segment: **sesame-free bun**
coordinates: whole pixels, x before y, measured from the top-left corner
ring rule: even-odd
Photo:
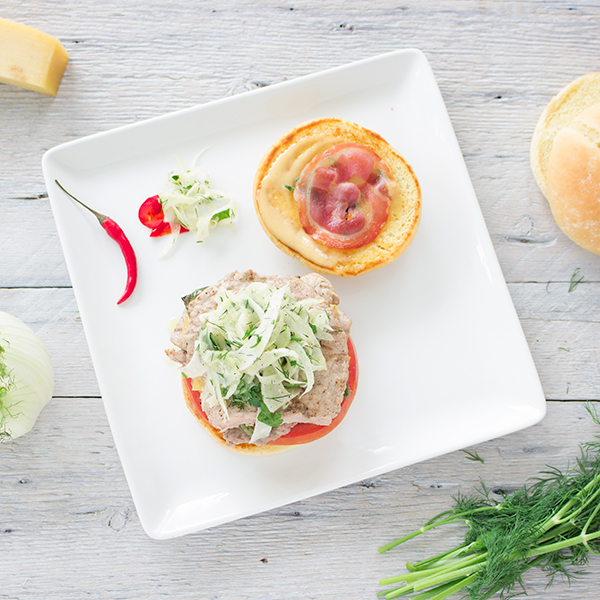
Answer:
[[[421,190],[417,179],[412,169],[399,153],[379,135],[352,122],[333,118],[324,118],[299,125],[288,132],[271,147],[259,164],[254,183],[254,203],[259,220],[266,234],[279,249],[297,259],[309,269],[328,275],[336,275],[346,277],[356,276],[384,266],[399,257],[411,243],[416,233],[421,215]],[[396,184],[391,200],[387,222],[375,239],[362,247],[350,249],[331,248],[315,240],[302,229],[298,207],[292,191],[302,170],[314,157],[335,145],[345,142],[361,144],[370,148],[386,163]]]
[[[533,173],[540,189],[548,201],[557,224],[569,238],[584,249],[600,255],[600,73],[590,73],[574,81],[561,91],[545,108],[536,127],[531,146],[531,161]]]
[[[271,445],[267,444],[259,446],[253,444],[245,443],[234,445],[226,443],[224,439],[220,434],[219,430],[214,427],[203,418],[200,413],[188,390],[184,382],[182,386],[186,403],[189,409],[202,426],[217,443],[235,452],[251,455],[262,456],[281,453],[294,447],[293,445]]]

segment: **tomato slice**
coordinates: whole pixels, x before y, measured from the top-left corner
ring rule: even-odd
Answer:
[[[268,443],[270,445],[296,445],[305,444],[314,441],[323,437],[335,429],[345,417],[355,397],[358,381],[358,368],[355,348],[352,340],[348,337],[348,350],[350,359],[349,366],[348,387],[349,393],[342,402],[340,411],[329,425],[323,426],[306,423],[297,423],[289,433],[274,440]],[[189,378],[183,380],[187,390],[191,397],[200,416],[210,425],[208,417],[202,408],[200,393],[192,388],[192,380]]]
[[[210,425],[208,417],[202,407],[200,392],[196,390],[192,389],[192,378],[184,378],[183,382],[189,395],[192,399],[194,403],[195,407],[202,418]]]

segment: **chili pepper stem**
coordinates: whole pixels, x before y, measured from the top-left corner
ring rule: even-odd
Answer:
[[[69,192],[61,185],[59,181],[55,179],[55,183],[70,197],[82,206],[95,215],[101,225],[108,217],[105,215],[96,211],[85,204]]]

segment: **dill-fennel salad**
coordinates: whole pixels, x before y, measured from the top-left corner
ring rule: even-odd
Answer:
[[[356,387],[355,364],[351,365],[348,333],[352,322],[337,306],[339,299],[327,279],[312,273],[303,277],[265,276],[247,271],[228,275],[215,285],[198,291],[184,298],[186,309],[171,337],[174,346],[166,353],[180,365],[188,405],[197,418],[209,423],[228,446],[293,445],[314,429],[311,441],[329,432],[335,419],[345,416],[344,401]]]
[[[152,230],[151,237],[157,237],[172,234],[172,238],[162,251],[161,257],[171,249],[180,233],[191,232],[197,242],[203,242],[209,234],[210,229],[220,225],[232,224],[237,216],[237,202],[225,191],[213,188],[207,172],[198,166],[198,154],[190,169],[176,156],[179,168],[169,173],[162,191],[157,195],[150,197],[141,205],[138,215],[141,222]]]

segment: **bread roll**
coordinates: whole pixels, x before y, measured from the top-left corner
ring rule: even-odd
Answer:
[[[544,110],[535,130],[531,147],[531,162],[534,175],[540,189],[547,199],[557,224],[569,238],[584,249],[600,255],[600,73],[590,73],[574,81],[557,95]]]
[[[335,118],[324,118],[297,126],[274,144],[261,161],[256,174],[254,186],[254,201],[259,220],[267,235],[278,248],[298,260],[310,269],[324,274],[348,277],[360,275],[386,265],[400,256],[411,243],[417,230],[421,214],[421,190],[417,179],[408,163],[381,136],[354,123]],[[293,191],[302,170],[313,158],[334,146],[346,142],[360,144],[371,148],[387,165],[396,184],[391,199],[387,221],[375,239],[363,246],[351,249],[333,248],[318,242],[305,232],[301,225],[298,206]]]

